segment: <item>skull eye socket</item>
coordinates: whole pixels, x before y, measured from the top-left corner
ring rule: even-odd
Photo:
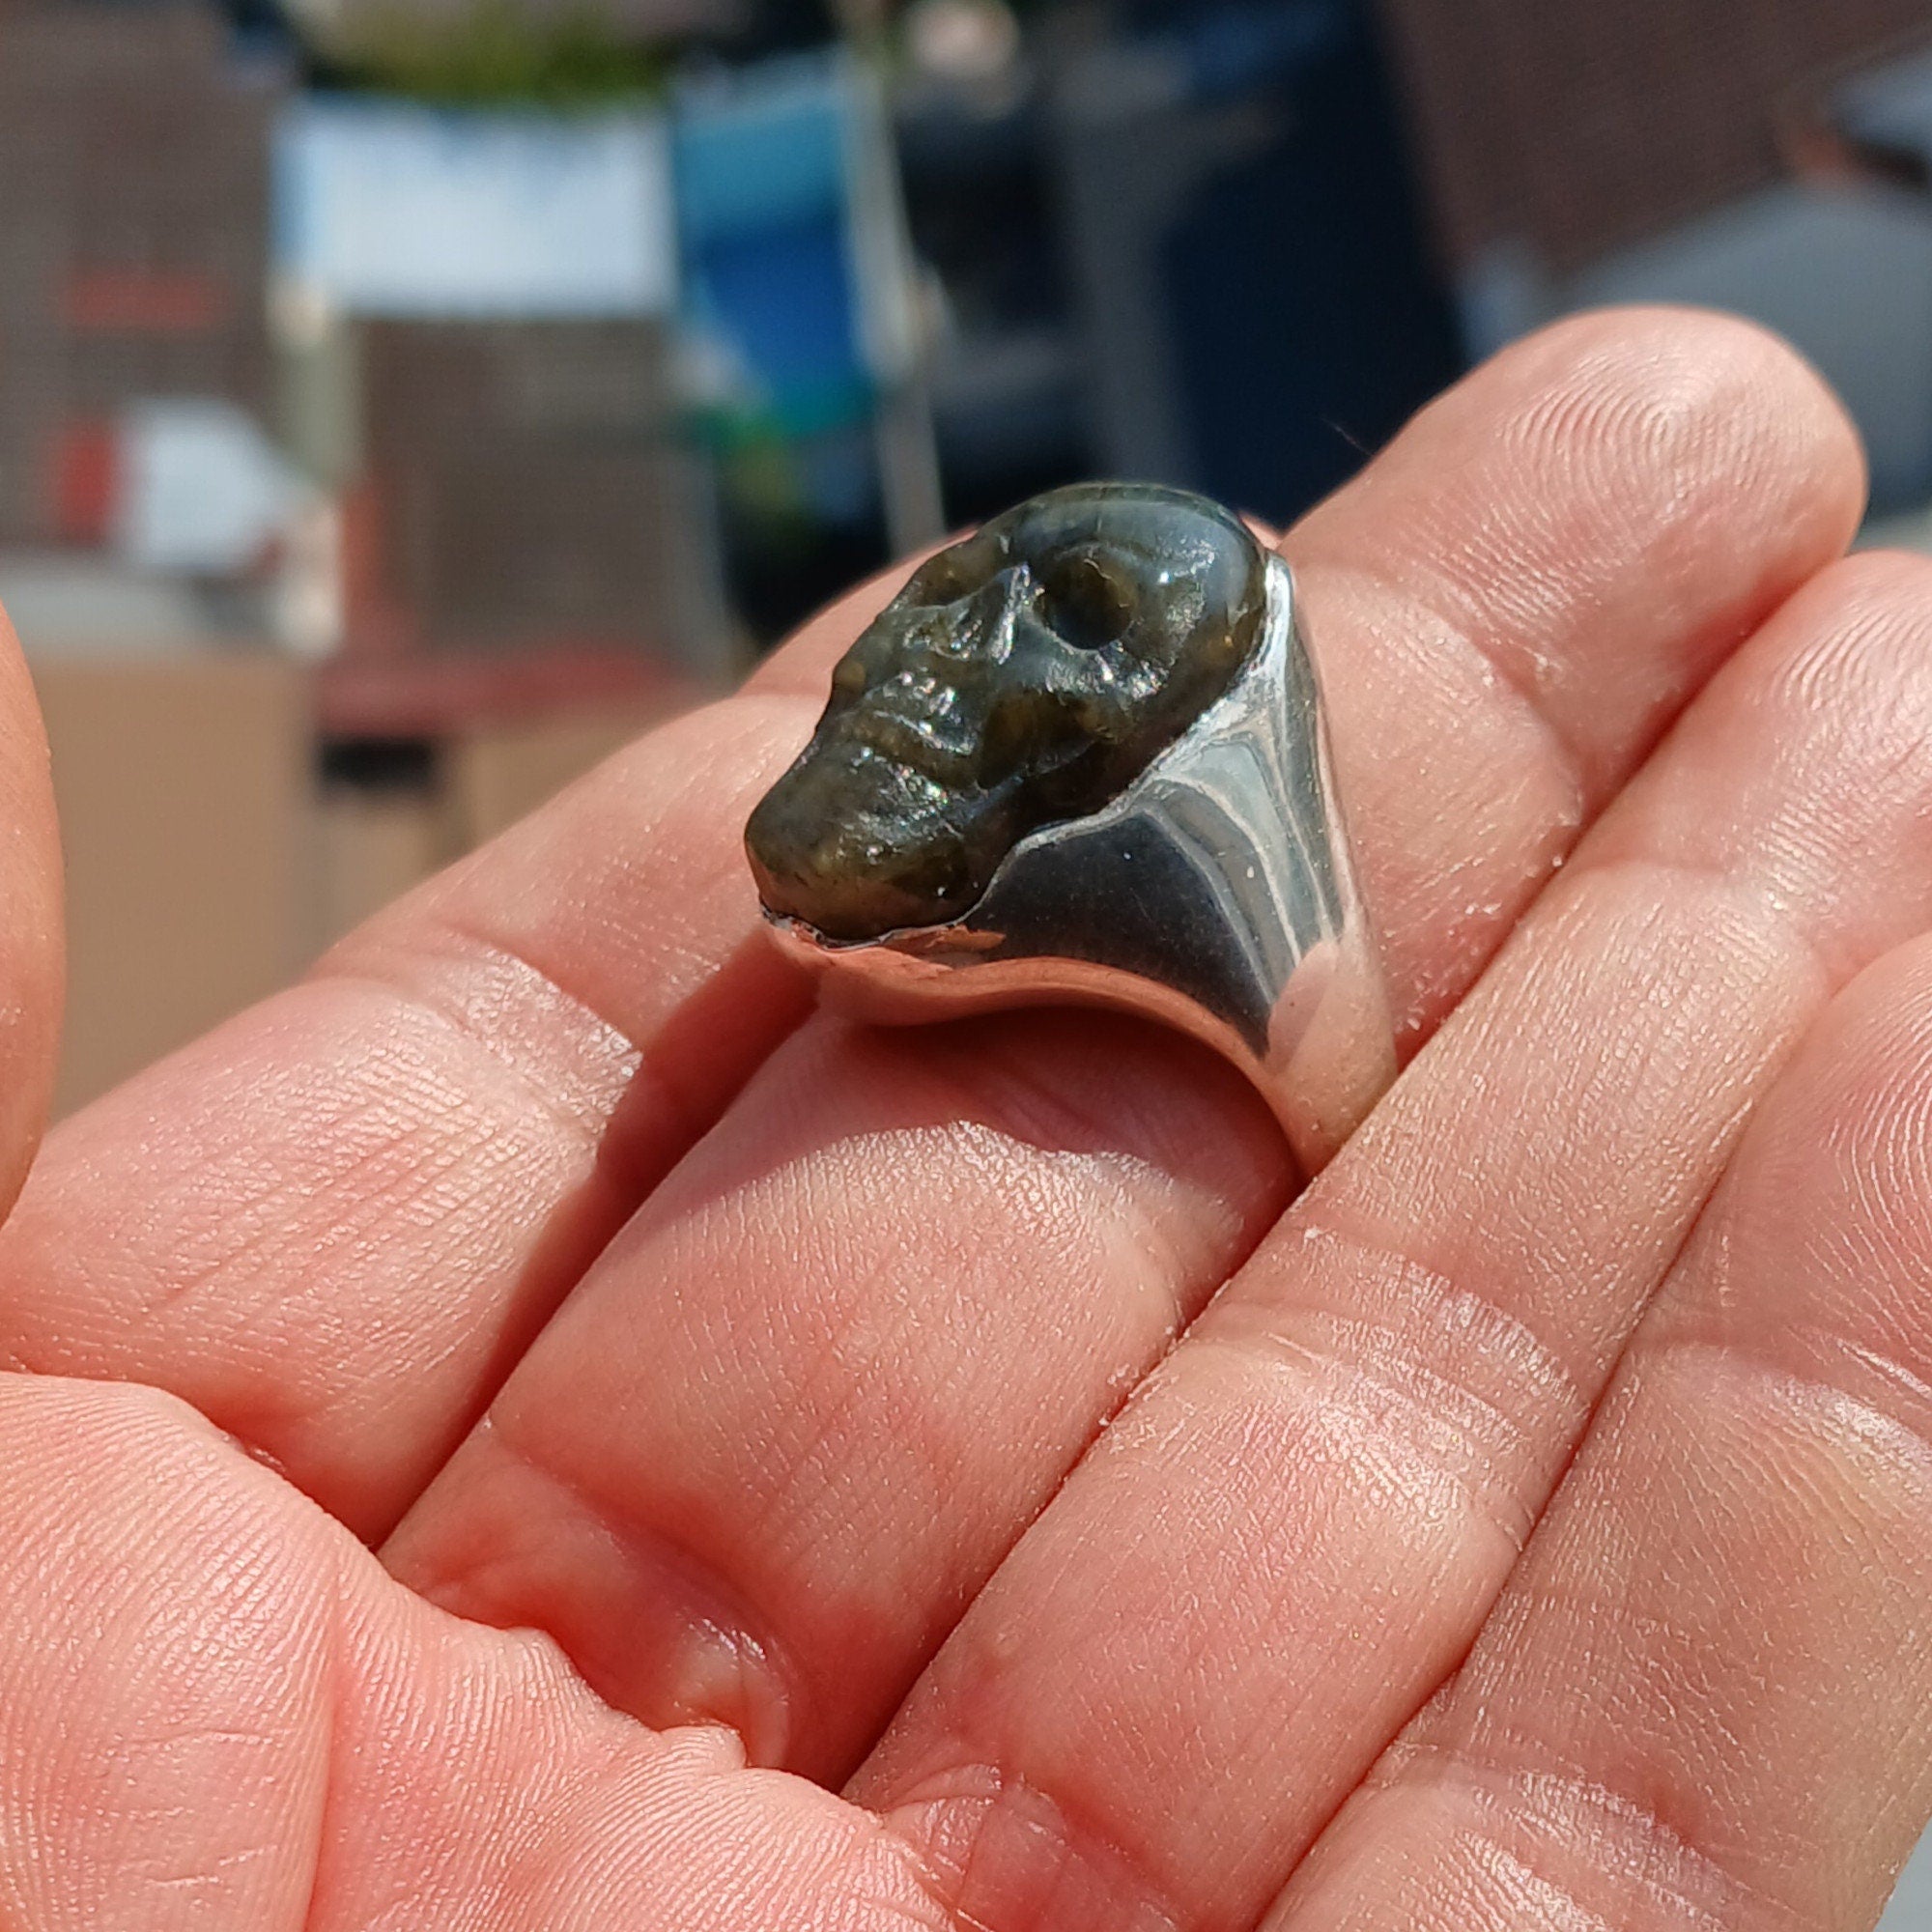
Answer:
[[[1084,650],[1099,650],[1119,640],[1133,620],[1136,603],[1133,586],[1091,554],[1051,559],[1037,575],[1040,617],[1066,642]]]

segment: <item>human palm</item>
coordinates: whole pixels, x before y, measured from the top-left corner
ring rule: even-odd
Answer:
[[[1836,561],[1858,515],[1859,459],[1836,407],[1784,350],[1732,322],[1633,312],[1566,323],[1479,371],[1290,538],[1330,698],[1340,781],[1410,1066],[1342,1157],[1301,1193],[1266,1114],[1235,1075],[1187,1042],[1124,1019],[1049,1010],[886,1034],[819,1016],[758,934],[739,828],[810,728],[831,663],[890,586],[870,585],[815,622],[736,697],[661,730],[338,948],[310,977],[55,1131],[0,1242],[0,1923],[38,1932],[168,1928],[803,1932],[1845,1932],[1872,1921],[1932,1786],[1932,565],[1891,556]],[[24,674],[0,678],[5,1143],[17,1185],[47,1092],[58,951],[52,817]]]

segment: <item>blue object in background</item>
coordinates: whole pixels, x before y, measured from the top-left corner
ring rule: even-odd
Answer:
[[[1932,1932],[1932,1835],[1927,1835],[1914,1859],[1908,1863],[1877,1932]]]
[[[1350,27],[1343,12],[1325,0],[1226,0],[1225,4],[1188,9],[1177,31],[1197,99],[1242,96],[1253,87],[1332,57],[1342,50]]]
[[[1184,7],[1177,35],[1188,57],[1198,99],[1211,110],[1241,102],[1269,132],[1203,182],[1165,239],[1163,291],[1202,484],[1214,496],[1288,522],[1347,479],[1410,414],[1459,375],[1464,362],[1448,291],[1434,266],[1390,76],[1372,14],[1356,0],[1234,0],[1234,4]]]
[[[780,62],[685,94],[673,116],[673,166],[682,267],[683,316],[706,374],[705,414],[727,440],[759,436],[809,438],[863,420],[872,408],[873,383],[867,363],[852,250],[849,156],[854,100],[848,68],[836,58]]]
[[[1058,99],[1055,137],[1065,256],[1069,264],[1100,469],[1184,484],[1286,523],[1336,487],[1461,369],[1463,356],[1448,291],[1434,268],[1390,78],[1367,0],[1137,0],[1129,38],[1098,41],[1072,63]]]

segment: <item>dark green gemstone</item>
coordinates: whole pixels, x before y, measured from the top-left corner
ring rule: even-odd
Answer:
[[[1156,486],[1092,483],[1055,491],[1025,502],[927,561],[837,667],[831,699],[810,745],[751,815],[746,838],[763,903],[842,943],[952,921],[976,904],[1007,852],[1033,831],[1103,810],[1233,685],[1263,634],[1266,592],[1265,558],[1239,520],[1200,496]]]

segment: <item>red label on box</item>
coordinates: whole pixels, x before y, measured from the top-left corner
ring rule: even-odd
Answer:
[[[150,334],[199,334],[213,331],[229,322],[231,305],[226,289],[213,276],[198,272],[119,268],[76,271],[69,281],[63,304],[66,324],[80,331]]]
[[[56,532],[61,541],[94,545],[103,542],[109,533],[119,486],[118,443],[111,424],[84,419],[67,424],[56,436],[51,452],[49,486]]]

